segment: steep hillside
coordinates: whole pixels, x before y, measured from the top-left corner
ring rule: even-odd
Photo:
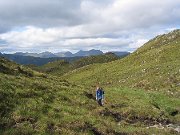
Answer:
[[[39,67],[35,67],[34,69],[42,72],[49,73],[54,75],[58,75],[58,76],[73,70],[78,68],[92,64],[99,63],[105,63],[119,59],[121,57],[119,57],[112,53],[108,53],[106,54],[94,56],[83,57],[83,58],[76,60],[70,63],[66,61],[62,60],[51,62],[42,66]]]
[[[72,81],[77,82],[83,83],[86,85],[95,85],[99,83],[103,85],[125,86],[131,87],[142,88],[148,90],[163,90],[168,91],[179,92],[180,88],[180,48],[180,30],[176,30],[174,31],[157,37],[151,40],[132,54],[127,57],[123,59],[104,64],[96,64],[84,67],[80,69],[67,74],[66,74],[65,78],[67,78]]]

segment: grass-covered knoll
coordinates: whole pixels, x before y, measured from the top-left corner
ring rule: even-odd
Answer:
[[[87,66],[71,72],[65,75],[65,78],[67,78],[71,81],[87,85],[95,85],[97,82],[105,86],[107,85],[112,86],[126,86],[131,87],[142,88],[148,90],[163,90],[167,92],[172,92],[174,95],[179,96],[180,84],[180,52],[180,30],[177,30],[170,33],[160,36],[159,36],[152,40],[147,43],[136,51],[130,55],[122,59],[107,63],[103,64],[95,64]]]
[[[69,71],[70,71],[70,63],[64,60],[58,60],[56,61],[47,63],[47,64],[40,66],[36,67],[38,66],[34,67],[29,67],[37,71],[45,73],[52,74],[58,76],[63,74]]]
[[[119,59],[120,57],[119,57],[112,53],[108,53],[104,54],[95,56],[90,56],[84,57],[80,59],[76,60],[72,62],[68,62],[64,60],[60,60],[52,62],[49,62],[49,63],[42,66],[36,67],[34,67],[34,69],[39,71],[55,75],[61,75],[68,72],[81,67],[92,64],[97,63],[105,63]],[[120,56],[122,57],[124,56]]]
[[[96,63],[105,63],[113,61],[119,59],[120,57],[119,57],[113,53],[110,52],[105,54],[95,56],[91,56],[82,58],[73,62],[72,65],[74,68],[78,68],[88,65]],[[124,56],[120,56],[122,57]]]
[[[24,75],[28,77],[39,76],[44,76],[45,78],[45,75],[41,73],[35,71],[29,68],[25,67],[24,67],[21,65],[17,64],[2,57],[0,57],[0,73],[3,73],[13,75]]]

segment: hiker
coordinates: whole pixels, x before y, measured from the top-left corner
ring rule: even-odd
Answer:
[[[98,87],[97,86],[96,93],[96,99],[99,105],[102,106],[103,106],[104,94],[104,92],[102,88]]]

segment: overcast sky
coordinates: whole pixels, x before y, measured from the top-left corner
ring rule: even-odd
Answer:
[[[180,28],[180,0],[0,0],[0,52],[13,53],[18,51],[27,52],[38,52],[49,51],[53,52],[70,51],[75,52],[79,50],[99,49],[103,51],[133,51],[155,36],[172,30]]]

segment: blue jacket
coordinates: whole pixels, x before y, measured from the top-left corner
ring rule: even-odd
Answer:
[[[104,99],[104,91],[100,89],[99,88],[96,92],[96,100],[103,99]]]

